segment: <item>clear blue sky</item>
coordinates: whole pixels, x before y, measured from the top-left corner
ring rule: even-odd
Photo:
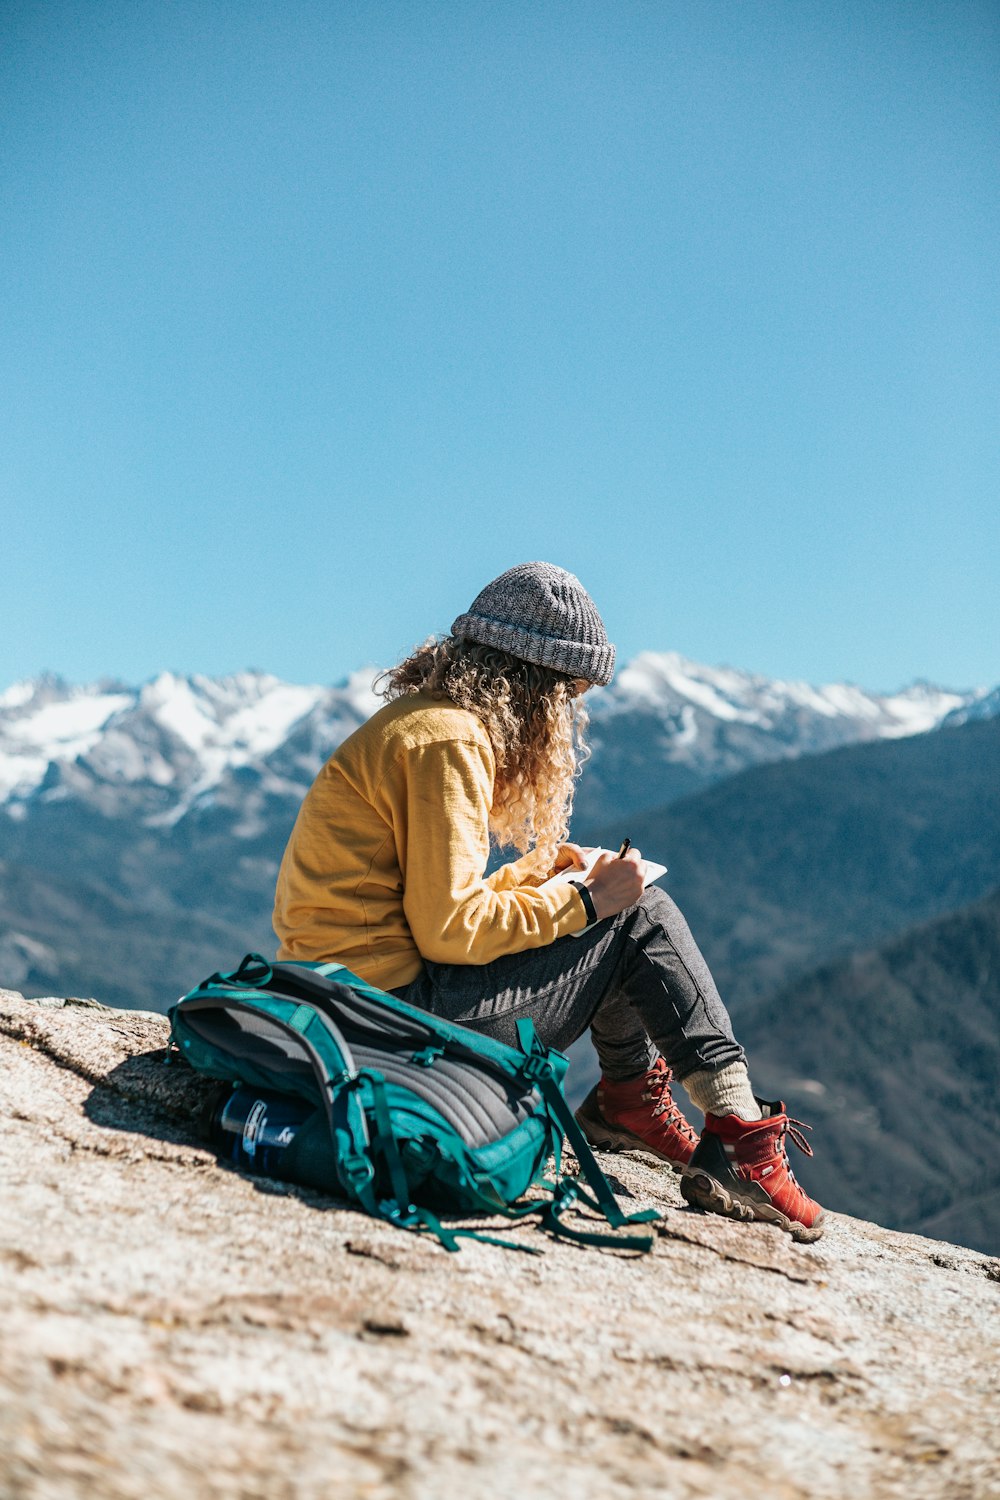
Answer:
[[[386,662],[454,617],[486,580],[514,562],[543,557],[575,570],[595,595],[623,657],[650,647],[780,675],[892,688],[921,675],[955,686],[1000,682],[1000,294],[1000,10],[975,0],[648,0],[427,0],[6,2],[0,9],[0,504],[3,542],[0,686],[47,668],[81,681],[112,674],[136,682],[164,668],[219,673],[255,665],[296,681],[330,681],[365,661]]]

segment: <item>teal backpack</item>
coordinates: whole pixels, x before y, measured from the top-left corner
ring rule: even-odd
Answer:
[[[562,1217],[576,1201],[601,1214],[614,1231],[660,1218],[655,1210],[624,1214],[564,1098],[562,1083],[568,1064],[562,1053],[542,1047],[530,1019],[517,1022],[519,1050],[415,1008],[367,984],[339,963],[273,963],[250,953],[235,971],[213,974],[171,1008],[169,1059],[180,1056],[196,1071],[232,1085],[236,1107],[232,1157],[244,1167],[328,1192],[402,1229],[431,1232],[451,1251],[463,1236],[537,1253],[529,1247],[442,1222],[442,1216],[538,1216],[547,1230],[580,1242],[649,1250],[652,1233],[620,1235],[570,1228]],[[564,1134],[590,1189],[560,1170]],[[269,1137],[280,1148],[268,1164],[261,1146],[268,1110],[280,1128]],[[520,1202],[531,1186],[541,1187],[543,1196]],[[550,1157],[556,1165],[553,1181],[543,1175]]]

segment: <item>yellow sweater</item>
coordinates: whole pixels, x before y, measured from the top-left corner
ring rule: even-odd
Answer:
[[[320,772],[302,804],[279,871],[273,919],[281,959],[341,961],[367,981],[387,990],[406,984],[420,973],[423,959],[441,963],[485,964],[500,956],[546,945],[586,926],[586,912],[578,890],[565,884],[543,891],[533,883],[546,877],[533,852],[483,878],[489,852],[488,817],[493,798],[495,761],[485,727],[473,713],[419,693],[405,696],[385,706],[340,746]]]

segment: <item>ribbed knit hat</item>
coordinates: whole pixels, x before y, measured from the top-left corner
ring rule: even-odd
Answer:
[[[489,583],[474,600],[469,610],[453,622],[452,633],[505,651],[517,657],[599,685],[608,685],[614,672],[615,653],[593,600],[574,575],[552,564],[535,561],[514,566]]]

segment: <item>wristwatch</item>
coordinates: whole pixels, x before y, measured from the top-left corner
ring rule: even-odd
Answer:
[[[578,890],[581,896],[587,917],[585,928],[593,925],[598,919],[596,908],[589,888],[581,881],[573,879],[567,882]]]

